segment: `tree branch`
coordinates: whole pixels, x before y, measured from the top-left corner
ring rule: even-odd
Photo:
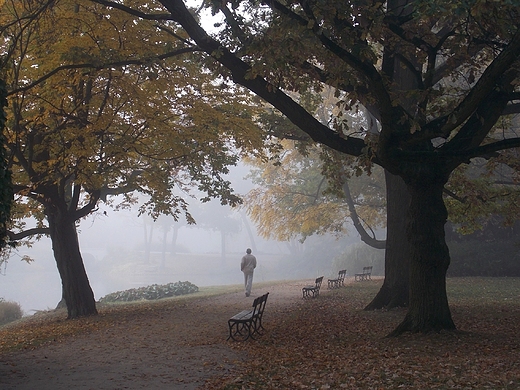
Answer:
[[[159,0],[169,10],[175,21],[182,25],[188,34],[197,44],[203,50],[230,71],[234,82],[247,88],[282,112],[288,119],[305,132],[316,142],[321,143],[341,152],[356,156],[362,155],[365,144],[362,139],[349,137],[345,138],[321,123],[285,93],[269,83],[263,78],[252,73],[251,67],[206,33],[186,7],[182,0]]]
[[[312,30],[322,45],[365,78],[366,82],[370,85],[370,89],[373,93],[374,97],[378,102],[381,109],[382,120],[392,121],[395,111],[391,98],[385,86],[382,76],[374,66],[369,62],[362,60],[343,48],[338,44],[328,37],[325,34],[321,29],[319,23],[313,21]],[[273,8],[303,26],[309,26],[309,20],[306,19],[295,13],[279,2],[275,0],[268,2]],[[358,40],[357,44],[361,46],[367,47],[366,41]]]
[[[7,235],[10,240],[13,241],[18,241],[22,239],[30,236],[39,235],[47,235],[50,233],[50,229],[47,227],[42,227],[40,228],[32,228],[21,232],[15,233],[11,231],[7,231]]]
[[[453,163],[458,166],[458,162],[469,162],[470,158],[481,157],[486,159],[499,156],[498,152],[509,149],[520,147],[520,138],[510,138],[508,139],[502,140],[465,150],[445,148],[438,149],[435,153],[419,151],[408,151],[399,153],[401,161],[415,162],[420,161],[425,162],[429,160],[434,161],[438,159],[452,159],[457,162]]]
[[[448,115],[436,119],[432,121],[427,125],[423,127],[423,131],[446,137],[455,129],[467,120],[474,112],[477,108],[479,104],[496,86],[497,79],[507,71],[516,60],[517,62],[520,55],[520,29],[518,29],[508,46],[500,53],[486,69],[474,86],[458,106]]]
[[[135,183],[135,179],[139,176],[145,171],[141,170],[134,170],[130,175],[126,182],[126,185],[118,187],[111,188],[107,187],[103,187],[103,188],[99,190],[99,199],[106,203],[107,196],[112,196],[119,195],[127,193],[134,191],[138,189],[138,187]]]
[[[74,221],[76,221],[88,215],[92,212],[96,206],[98,201],[100,198],[100,192],[101,191],[97,190],[92,192],[88,195],[90,195],[89,202],[84,206],[80,209],[74,211],[72,214]]]
[[[374,235],[374,232],[372,231],[373,237],[368,234],[360,220],[355,208],[354,202],[351,195],[348,183],[348,181],[345,181],[343,188],[347,205],[349,209],[351,218],[354,225],[356,229],[360,235],[361,240],[371,247],[378,249],[386,249],[386,240],[377,240]]]

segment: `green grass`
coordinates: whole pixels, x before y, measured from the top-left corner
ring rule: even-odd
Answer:
[[[516,277],[507,278],[479,277],[463,278],[447,278],[447,292],[449,301],[455,303],[462,303],[472,306],[477,306],[501,304],[506,304],[510,303],[516,305],[520,304],[520,278]]]

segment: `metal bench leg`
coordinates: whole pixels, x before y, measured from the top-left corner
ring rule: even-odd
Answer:
[[[233,322],[229,327],[230,334],[227,340],[232,339],[235,341],[244,341],[251,337],[252,339],[252,328],[251,321],[246,322]]]

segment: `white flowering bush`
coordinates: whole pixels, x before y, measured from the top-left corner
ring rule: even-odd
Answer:
[[[126,302],[142,300],[155,300],[170,297],[194,293],[199,291],[197,286],[187,281],[183,282],[179,281],[180,282],[170,283],[163,285],[154,284],[149,286],[120,291],[108,294],[100,299],[99,301],[104,303],[117,302]]]

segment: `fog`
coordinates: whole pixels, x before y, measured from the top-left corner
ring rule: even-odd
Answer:
[[[218,285],[243,284],[243,276],[240,270],[240,260],[246,248],[251,247],[258,260],[258,266],[255,272],[254,282],[299,278],[314,278],[320,274],[329,274],[333,255],[320,254],[311,263],[301,267],[288,261],[290,251],[285,243],[260,238],[255,232],[255,227],[244,214],[224,206],[216,207],[217,201],[208,206],[202,207],[195,204],[190,210],[199,223],[199,216],[215,214],[217,219],[228,219],[233,227],[233,232],[225,236],[225,256],[222,255],[222,241],[220,232],[207,223],[195,226],[188,226],[180,221],[177,225],[177,238],[173,247],[173,219],[164,217],[154,222],[148,217],[137,217],[137,209],[116,211],[101,203],[98,212],[81,221],[78,230],[81,251],[86,269],[96,300],[112,292],[154,284],[162,284],[180,281],[188,281],[200,287]],[[61,282],[53,255],[50,238],[44,237],[30,248],[20,247],[2,267],[0,278],[0,296],[8,301],[18,302],[27,316],[41,310],[54,309],[61,298]],[[251,183],[243,179],[247,172],[245,167],[237,167],[230,178],[237,193],[244,194],[252,187]],[[301,249],[323,238],[314,238],[301,245]],[[35,261],[28,263],[23,260],[23,256],[28,256]],[[248,235],[248,226],[253,234]],[[338,242],[341,248],[345,243]]]
[[[151,250],[147,257],[144,240],[145,240],[144,227],[150,232],[152,221],[136,217],[137,211],[110,212],[81,222],[79,232],[80,246],[85,266],[96,300],[109,293],[156,283],[161,284],[179,281],[189,281],[200,286],[242,283],[242,275],[239,268],[240,259],[247,246],[251,246],[249,239],[241,232],[227,238],[226,242],[227,252],[224,259],[221,254],[221,242],[220,233],[200,228],[183,226],[179,229],[177,241],[178,252],[170,253],[172,231],[167,232],[168,246],[163,258],[163,251],[154,249],[162,248],[163,231],[155,226]],[[61,282],[53,255],[50,238],[43,238],[31,248],[20,247],[3,267],[0,279],[0,296],[6,300],[18,302],[26,314],[30,314],[37,310],[44,310],[54,308],[61,298]],[[285,252],[282,245],[276,242],[268,242],[258,238],[256,244],[259,266],[254,279],[260,281],[273,276],[268,275],[269,269]],[[29,264],[21,258],[26,255],[34,260]]]

